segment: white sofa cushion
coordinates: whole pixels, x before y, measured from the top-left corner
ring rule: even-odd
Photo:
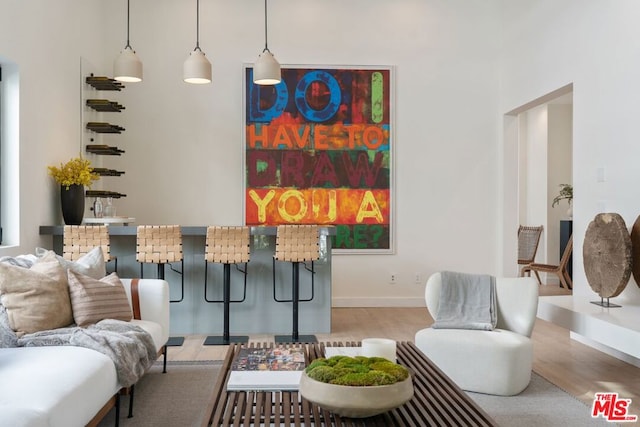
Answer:
[[[133,324],[140,327],[150,334],[153,340],[157,352],[159,352],[166,343],[168,339],[168,335],[157,322],[146,320],[142,320],[132,319],[131,322]]]
[[[56,347],[10,348],[0,349],[0,425],[16,427],[27,426],[67,427],[72,426],[85,426],[96,414],[97,410],[103,406],[120,388],[117,382],[115,366],[108,357],[94,350],[70,346]]]

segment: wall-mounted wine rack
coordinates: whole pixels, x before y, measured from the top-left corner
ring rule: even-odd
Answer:
[[[126,194],[119,193],[119,192],[103,190],[87,190],[86,192],[86,196],[89,197],[111,198],[117,198],[126,197]]]
[[[84,147],[85,152],[101,156],[120,156],[126,152],[118,147],[101,143],[103,134],[120,134],[125,131],[124,127],[104,121],[99,113],[120,113],[126,108],[116,101],[99,96],[92,89],[98,92],[107,92],[120,91],[124,88],[124,84],[111,78],[91,74],[85,78],[85,83],[91,87],[84,94],[84,103],[87,108],[85,129],[91,133]],[[119,198],[127,196],[115,191],[103,190],[86,190],[86,197]],[[94,172],[101,176],[113,176],[117,177],[122,175],[126,172],[104,167],[94,167]]]
[[[93,170],[94,173],[100,176],[120,176],[124,174],[126,173],[123,171],[119,171],[114,169],[104,168],[98,168],[94,167]]]
[[[116,80],[107,77],[99,76],[95,76],[92,74],[86,78],[85,82],[94,88],[94,89],[102,91],[119,91],[124,88],[124,84]]]
[[[104,99],[87,99],[86,105],[96,111],[105,112],[120,112],[126,108],[117,102]]]

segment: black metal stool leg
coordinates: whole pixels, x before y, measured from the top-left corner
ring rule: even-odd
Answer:
[[[293,329],[291,335],[276,335],[274,339],[276,343],[314,343],[318,341],[315,335],[299,335],[299,304],[300,300],[299,293],[300,286],[299,285],[299,268],[300,262],[292,262],[292,317]]]
[[[208,336],[202,345],[227,345],[231,343],[244,343],[248,342],[249,338],[248,336],[231,336],[229,331],[230,319],[230,305],[231,301],[230,288],[231,275],[230,274],[230,264],[226,262],[223,266],[223,302],[224,306],[223,329],[223,336]],[[245,274],[245,293],[246,291],[246,272]],[[205,300],[206,298],[206,288],[205,290]],[[205,269],[205,275],[207,270]],[[209,302],[213,302],[208,300],[207,300]]]
[[[299,338],[299,328],[298,324],[299,316],[299,262],[294,262],[292,268],[292,313],[293,317],[292,323],[293,327],[292,334],[292,341],[297,342]]]
[[[182,346],[184,342],[185,337],[170,337],[166,344],[168,346]],[[163,280],[165,279],[165,264],[163,263],[158,263],[157,266],[157,278]],[[172,302],[174,301],[169,301]]]

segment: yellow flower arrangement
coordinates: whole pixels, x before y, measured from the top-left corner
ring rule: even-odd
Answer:
[[[94,173],[89,160],[82,159],[81,157],[75,157],[64,164],[60,164],[59,168],[55,166],[48,166],[48,172],[57,182],[68,190],[71,185],[81,185],[91,187],[92,182],[97,180],[101,177]]]

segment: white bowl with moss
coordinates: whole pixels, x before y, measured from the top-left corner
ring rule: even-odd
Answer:
[[[316,404],[322,408],[344,417],[357,418],[371,417],[401,406],[413,397],[414,391],[412,380],[407,368],[379,357],[364,357],[334,356],[327,359],[322,358],[314,360],[303,372],[300,383],[299,392],[306,400]]]

